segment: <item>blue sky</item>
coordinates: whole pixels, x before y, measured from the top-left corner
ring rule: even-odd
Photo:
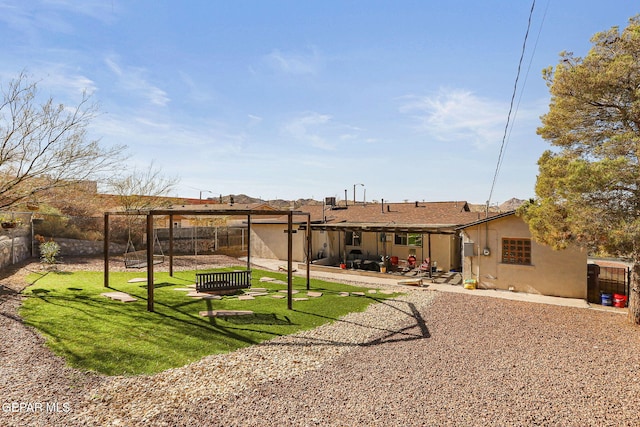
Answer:
[[[169,1],[155,0],[0,0],[0,83],[4,84],[24,70],[38,82],[42,93],[64,103],[75,103],[84,89],[100,104],[101,115],[91,123],[90,134],[106,145],[126,144],[129,161],[123,168],[145,169],[151,161],[168,176],[179,176],[180,182],[173,195],[193,197],[242,193],[265,199],[323,198],[329,196],[352,199],[355,184],[357,200],[418,201],[464,200],[484,204],[490,193],[532,2],[521,0],[384,1],[334,0],[312,1],[289,0]],[[533,196],[538,157],[549,145],[535,134],[540,116],[547,111],[549,96],[540,70],[556,63],[562,50],[585,56],[592,35],[616,25],[622,27],[640,8],[630,0],[537,0],[516,98],[517,113],[513,117],[504,158],[490,203]]]

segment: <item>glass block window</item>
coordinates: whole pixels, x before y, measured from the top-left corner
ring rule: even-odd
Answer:
[[[531,265],[531,239],[515,238],[502,238],[502,263],[524,265]]]

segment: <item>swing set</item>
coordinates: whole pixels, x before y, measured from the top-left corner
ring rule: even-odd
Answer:
[[[177,214],[185,215],[216,216],[246,216],[248,229],[247,242],[247,270],[242,272],[240,279],[236,276],[225,278],[225,283],[233,281],[235,287],[239,279],[246,281],[250,287],[251,273],[251,220],[253,216],[287,217],[287,227],[285,231],[287,235],[287,270],[288,274],[287,287],[287,303],[288,309],[292,309],[292,270],[293,246],[292,235],[296,232],[293,228],[293,216],[306,216],[307,254],[311,251],[311,222],[309,213],[294,211],[254,209],[243,210],[227,209],[160,209],[145,211],[120,211],[104,213],[104,286],[109,288],[109,253],[110,243],[109,220],[110,215],[146,216],[146,250],[136,250],[133,244],[130,233],[124,258],[126,268],[146,268],[147,274],[147,311],[154,312],[154,265],[163,263],[166,257],[162,251],[157,232],[154,227],[154,216],[169,216],[169,275],[173,278],[173,216]],[[308,256],[306,258],[307,284],[309,290],[310,276],[310,260]],[[208,277],[203,276],[201,282],[208,283],[213,281]]]

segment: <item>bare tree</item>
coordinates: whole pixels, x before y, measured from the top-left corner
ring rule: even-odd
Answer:
[[[179,182],[179,177],[167,177],[163,175],[160,169],[156,168],[153,161],[146,170],[134,169],[127,174],[122,174],[114,176],[108,180],[108,185],[112,193],[117,196],[121,207],[126,210],[147,210],[152,208],[163,207],[171,203],[165,197]]]
[[[87,140],[87,127],[97,114],[97,105],[91,102],[90,97],[85,92],[77,106],[67,106],[55,103],[50,97],[43,103],[39,103],[37,83],[30,81],[24,72],[2,89],[2,99],[0,103],[0,209],[6,209],[26,202],[50,190],[76,184],[82,181],[97,179],[101,173],[109,171],[122,162],[124,146],[102,147],[97,140]]]

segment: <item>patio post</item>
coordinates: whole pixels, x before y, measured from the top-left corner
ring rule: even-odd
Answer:
[[[110,245],[109,230],[109,214],[105,212],[104,217],[104,236],[103,240],[104,248],[103,247],[104,255],[104,287],[109,287],[109,249]]]
[[[153,226],[153,214],[147,213],[147,220],[146,228],[147,236],[147,305],[147,310],[150,312],[154,312],[154,266],[153,259],[154,249]]]

